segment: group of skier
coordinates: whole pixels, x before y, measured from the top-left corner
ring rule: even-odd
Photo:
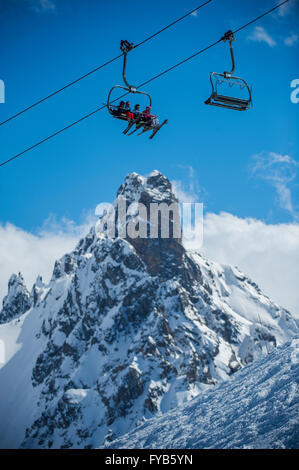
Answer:
[[[115,111],[115,115],[121,115],[125,114],[128,121],[132,123],[132,122],[137,124],[138,122],[142,121],[154,128],[159,126],[159,121],[156,115],[151,114],[151,107],[147,105],[144,111],[140,111],[140,105],[136,104],[132,111],[130,103],[128,100],[127,102],[121,101],[117,107]]]

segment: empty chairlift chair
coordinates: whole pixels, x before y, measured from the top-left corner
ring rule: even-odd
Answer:
[[[232,31],[228,31],[222,38],[223,41],[229,41],[232,64],[232,70],[229,72],[224,72],[223,74],[215,72],[211,72],[210,79],[212,87],[212,94],[205,102],[205,104],[215,106],[241,111],[244,111],[252,107],[252,103],[251,90],[245,80],[239,77],[232,76],[235,70],[235,63],[232,43],[235,39]],[[241,96],[231,95],[230,91],[231,89],[236,90],[236,86],[241,93]]]

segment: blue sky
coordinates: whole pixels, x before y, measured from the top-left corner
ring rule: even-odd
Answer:
[[[112,201],[126,174],[133,171],[146,175],[157,168],[175,183],[180,195],[204,203],[205,225],[202,253],[218,262],[234,264],[255,280],[270,297],[299,316],[298,278],[299,274],[298,173],[299,148],[298,133],[299,104],[291,103],[291,82],[299,77],[298,65],[299,33],[299,0],[291,0],[285,7],[237,34],[235,44],[236,74],[246,79],[253,89],[253,109],[243,113],[203,105],[210,93],[209,72],[227,70],[230,65],[228,46],[222,43],[150,84],[145,90],[153,96],[153,111],[170,121],[151,142],[146,136],[122,136],[124,124],[112,118],[104,110],[0,169],[0,299],[6,291],[7,280],[12,272],[22,271],[29,288],[39,272],[48,280],[55,260],[74,247],[78,237],[87,232],[89,217],[99,203]],[[198,5],[201,0],[151,0],[112,1],[96,0],[0,0],[1,79],[6,83],[6,102],[0,105],[0,121],[119,54],[119,41],[125,39],[137,43]],[[140,84],[221,37],[229,29],[235,29],[277,4],[279,0],[213,0],[209,5],[129,54],[127,77],[132,84]],[[118,60],[74,86],[0,128],[0,162],[5,160],[102,105],[111,86],[122,83],[122,61]]]
[[[274,184],[261,173],[252,173],[253,155],[272,152],[298,160],[298,120],[299,106],[290,102],[290,83],[298,74],[297,62],[299,41],[287,46],[285,40],[298,34],[298,3],[279,13],[272,14],[239,33],[235,42],[236,72],[253,86],[254,109],[244,113],[204,106],[203,102],[209,95],[209,71],[222,71],[230,66],[227,46],[222,44],[150,84],[147,90],[153,97],[153,110],[170,122],[152,142],[146,136],[124,137],[121,132],[124,124],[111,118],[103,111],[1,169],[0,180],[1,211],[0,221],[8,221],[27,230],[35,231],[50,214],[79,221],[83,213],[103,201],[110,201],[127,173],[133,171],[145,174],[157,168],[172,180],[179,180],[188,188],[191,167],[206,211],[227,211],[242,217],[253,217],[272,223],[292,221],[294,214],[282,207]],[[150,8],[145,1],[131,0],[129,9],[125,2],[62,0],[14,0],[1,3],[1,77],[6,83],[6,103],[0,105],[1,120],[119,53],[119,41],[124,37],[135,43],[199,4],[199,0],[179,1],[152,1]],[[142,82],[217,39],[227,30],[236,28],[275,4],[275,0],[253,0],[242,2],[235,0],[214,0],[209,5],[130,54],[128,65],[128,79],[137,84]],[[102,104],[110,87],[121,82],[121,59],[33,110],[0,128],[1,161],[6,159]],[[293,208],[298,204],[298,185],[292,177],[286,184],[291,192]]]

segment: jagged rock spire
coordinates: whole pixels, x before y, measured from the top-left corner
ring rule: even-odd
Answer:
[[[147,219],[147,224],[146,237],[142,236],[133,238],[129,234],[125,237],[133,246],[139,255],[147,265],[153,275],[158,275],[166,272],[164,268],[168,265],[177,266],[180,264],[185,251],[182,245],[181,226],[178,201],[172,190],[171,183],[163,174],[156,170],[146,177],[140,175],[136,173],[131,173],[125,178],[125,182],[121,185],[117,193],[118,197],[126,198],[127,203],[132,204],[133,202],[142,204],[145,209],[145,214],[139,215],[127,216],[127,229],[134,216],[137,224],[142,217]],[[161,227],[164,221],[164,227],[168,224],[169,236],[164,238]],[[156,236],[153,238],[151,234],[155,231],[154,227],[156,227]],[[165,212],[159,212],[164,204]],[[158,209],[154,212],[153,205]]]
[[[34,306],[37,304],[40,293],[42,290],[44,286],[43,279],[42,281],[42,276],[38,275],[36,280],[32,288],[30,295],[30,300],[32,305]]]
[[[0,323],[4,323],[18,317],[27,311],[31,306],[30,296],[29,292],[26,287],[22,274],[18,272],[18,275],[14,274],[10,277],[8,284],[8,294],[4,297],[3,302],[3,307],[0,313]]]
[[[126,197],[131,202],[135,201],[147,204],[150,202],[168,202],[166,203],[178,202],[172,190],[171,182],[161,173],[157,170],[155,170],[146,177],[138,174],[134,172],[127,175],[123,184],[118,188],[117,196],[121,195]]]

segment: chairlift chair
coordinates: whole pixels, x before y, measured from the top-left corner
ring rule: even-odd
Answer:
[[[224,72],[223,74],[215,72],[210,72],[210,80],[212,87],[212,94],[205,102],[205,104],[215,106],[241,111],[244,111],[252,107],[252,101],[251,90],[245,80],[239,77],[233,76],[235,69],[235,61],[232,43],[235,39],[232,31],[228,31],[222,38],[223,41],[229,41],[232,64],[232,70],[229,72]],[[229,87],[238,86],[240,90],[246,90],[246,98],[241,98],[221,93],[219,90],[223,85],[228,85]]]
[[[107,108],[110,114],[114,117],[118,119],[124,120],[128,121],[125,113],[116,114],[117,106],[112,104],[111,103],[111,96],[114,90],[118,88],[125,90],[128,93],[145,95],[148,98],[149,106],[152,106],[152,101],[150,95],[144,92],[138,90],[133,86],[129,84],[126,78],[127,55],[129,51],[133,49],[134,45],[125,40],[122,39],[120,49],[124,52],[123,70],[122,74],[123,76],[123,80],[126,86],[116,85],[112,87],[108,95],[107,102]]]
[[[126,112],[119,112],[119,107],[112,104],[115,100],[115,99],[111,101],[111,96],[114,90],[118,88],[125,90],[126,94],[138,94],[146,96],[148,101],[148,106],[152,107],[152,101],[151,97],[148,93],[140,91],[136,87],[129,84],[126,77],[127,56],[128,52],[134,48],[134,45],[126,40],[121,40],[120,48],[123,52],[124,59],[123,62],[123,69],[122,74],[125,85],[126,86],[118,85],[113,86],[109,92],[106,105],[109,112],[114,118],[126,121],[128,121],[127,117]],[[137,130],[143,128],[142,132],[139,135],[150,130],[153,130],[153,132],[149,138],[152,139],[161,128],[164,125],[169,121],[165,119],[162,124],[158,126],[152,126],[148,120],[143,120],[142,117],[137,122],[133,120],[130,121],[128,126],[123,133],[127,134],[130,129],[136,124],[136,129],[128,134],[129,135],[133,134]],[[121,96],[119,99],[123,98]]]

